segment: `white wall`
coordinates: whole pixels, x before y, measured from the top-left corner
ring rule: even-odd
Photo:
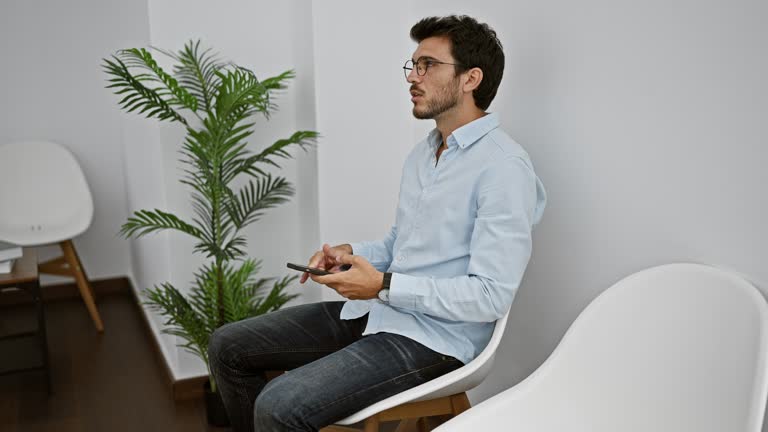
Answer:
[[[105,82],[100,63],[115,47],[146,43],[146,6],[139,2],[73,0],[67,2],[11,0],[0,2],[0,144],[8,142],[35,139],[52,140],[64,145],[74,153],[84,172],[94,198],[94,218],[90,229],[74,241],[90,279],[97,279],[127,275],[130,268],[129,244],[117,238],[121,222],[126,216],[126,186],[124,182],[119,112],[109,91],[104,88]],[[40,250],[41,260],[61,255],[60,249],[55,246]],[[57,282],[63,279],[43,275],[42,284]]]
[[[767,137],[768,60],[763,53],[768,30],[763,24],[768,7],[765,2],[748,1],[552,2],[468,2],[452,0],[359,7],[355,1],[325,2],[316,19],[318,127],[336,139],[319,151],[319,166],[321,238],[337,241],[380,236],[392,219],[400,166],[406,151],[430,128],[403,117],[408,88],[399,79],[398,59],[407,59],[416,45],[406,46],[409,26],[423,16],[466,12],[498,30],[507,58],[505,77],[491,110],[501,113],[503,127],[527,149],[549,193],[550,203],[534,236],[534,255],[517,298],[492,376],[470,395],[475,403],[515,384],[541,365],[579,312],[598,294],[623,276],[648,266],[675,261],[705,262],[742,272],[758,285],[768,286],[764,247],[768,239],[768,206],[764,189],[768,176],[762,168],[768,161]],[[334,75],[334,65],[351,56],[364,56],[365,72]],[[343,192],[331,191],[332,186],[345,184]]]
[[[406,37],[410,24],[409,4],[401,3],[396,7],[384,2],[316,1],[313,5],[315,57],[317,126],[324,136],[323,145],[318,148],[318,188],[321,241],[332,245],[342,243],[380,238],[388,231],[394,219],[403,160],[413,145],[413,121],[409,107],[408,85],[401,68],[412,52],[410,40]],[[343,299],[327,287],[322,291],[324,300]]]

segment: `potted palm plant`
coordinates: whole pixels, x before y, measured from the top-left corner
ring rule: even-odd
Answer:
[[[191,200],[195,216],[191,221],[160,209],[136,211],[121,228],[121,234],[128,239],[163,230],[174,230],[193,237],[196,243],[192,252],[203,254],[207,262],[194,275],[194,280],[187,295],[168,282],[145,290],[146,304],[160,312],[165,318],[165,332],[180,337],[184,342],[179,345],[201,358],[209,368],[207,349],[210,336],[221,325],[276,310],[294,297],[286,293],[286,289],[296,276],[277,278],[257,278],[261,263],[246,256],[246,239],[242,231],[262,216],[264,211],[287,201],[295,192],[285,177],[273,176],[267,169],[279,168],[278,159],[291,157],[289,147],[305,148],[315,142],[318,134],[312,131],[299,131],[256,152],[249,151],[247,140],[254,132],[254,115],[261,114],[267,117],[276,108],[272,97],[275,92],[284,89],[286,81],[294,77],[292,70],[260,81],[251,70],[223,61],[209,49],[201,49],[200,42],[190,41],[178,53],[156,50],[175,61],[172,75],[161,68],[147,49],[121,49],[101,64],[109,77],[107,86],[120,96],[119,106],[128,112],[135,112],[162,121],[179,122],[187,131],[181,150],[184,176],[180,181],[191,189]],[[206,387],[209,423],[222,425],[228,422],[211,375]],[[237,179],[242,186],[235,188],[232,183]]]

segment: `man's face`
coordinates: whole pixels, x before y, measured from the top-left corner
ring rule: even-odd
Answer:
[[[452,108],[458,106],[461,96],[459,76],[455,74],[455,69],[452,64],[430,63],[425,75],[421,76],[417,75],[416,64],[406,79],[411,85],[410,89],[413,105],[413,115],[419,119],[434,119]],[[415,62],[434,61],[446,63],[457,63],[451,54],[451,45],[450,40],[444,37],[430,37],[420,42],[412,58]]]

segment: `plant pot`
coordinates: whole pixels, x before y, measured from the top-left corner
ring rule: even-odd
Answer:
[[[204,386],[205,394],[204,393],[205,398],[206,414],[209,425],[223,427],[231,426],[220,392],[211,392],[210,382],[206,381]]]

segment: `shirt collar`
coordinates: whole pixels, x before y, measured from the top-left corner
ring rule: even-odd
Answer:
[[[497,113],[488,113],[488,114],[469,123],[468,123],[453,131],[446,141],[448,147],[456,145],[463,149],[471,145],[491,131],[499,127],[499,119]],[[441,141],[441,136],[439,131],[436,127],[430,133],[428,137],[428,141],[432,147],[437,147]]]

